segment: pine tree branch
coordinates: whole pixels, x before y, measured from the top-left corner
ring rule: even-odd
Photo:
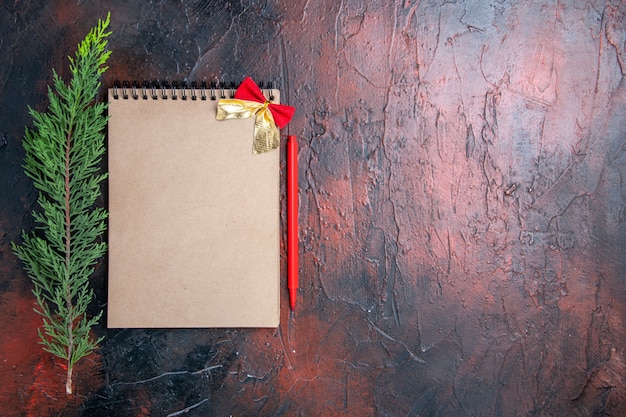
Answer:
[[[100,20],[79,45],[75,57],[69,57],[72,78],[67,86],[53,69],[53,88],[48,88],[49,105],[46,112],[39,113],[30,107],[34,128],[26,130],[23,143],[26,153],[23,169],[38,191],[38,210],[32,214],[38,229],[33,233],[23,233],[21,245],[13,244],[13,248],[33,283],[37,306],[34,310],[42,316],[42,327],[38,332],[43,349],[67,361],[66,393],[71,394],[74,364],[97,349],[102,338],[94,339],[90,331],[101,319],[102,311],[90,319],[86,313],[94,295],[88,284],[97,262],[106,252],[106,244],[102,241],[107,211],[93,206],[101,194],[100,185],[107,175],[97,173],[104,153],[104,130],[107,120],[105,113],[106,103],[94,103],[100,86],[100,76],[106,69],[104,65],[111,52],[106,51],[110,13],[105,20]]]

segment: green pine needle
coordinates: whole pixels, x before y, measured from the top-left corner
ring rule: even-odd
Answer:
[[[104,129],[107,123],[106,104],[94,102],[101,86],[100,77],[108,68],[103,66],[111,54],[106,49],[110,17],[109,13],[105,20],[100,20],[79,45],[75,57],[69,57],[72,78],[67,86],[53,69],[53,88],[48,88],[49,105],[46,112],[40,113],[29,107],[35,129],[26,129],[23,145],[26,153],[23,169],[38,191],[38,210],[32,214],[38,229],[32,233],[23,232],[21,244],[12,245],[34,285],[33,291],[37,306],[35,310],[43,319],[42,329],[37,329],[43,349],[67,362],[66,392],[72,394],[72,371],[77,361],[95,351],[103,338],[94,339],[89,332],[102,316],[102,310],[93,318],[87,318],[86,311],[94,295],[89,283],[97,262],[107,251],[106,243],[102,241],[107,213],[105,209],[93,206],[101,194],[100,185],[107,175],[99,173],[99,166],[104,154]]]

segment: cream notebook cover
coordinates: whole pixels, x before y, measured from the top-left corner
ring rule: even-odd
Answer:
[[[200,91],[186,91],[186,100],[182,99],[181,90],[177,90],[177,99],[173,99],[171,89],[158,91],[157,98],[128,95],[125,100],[119,88],[109,90],[108,158],[109,184],[108,328],[277,327],[279,323],[279,211],[279,149],[257,155],[252,152],[254,118],[219,121],[215,120],[217,100],[201,99]],[[279,92],[274,89],[275,102],[279,101]]]

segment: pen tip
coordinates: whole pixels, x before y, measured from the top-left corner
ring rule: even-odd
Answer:
[[[290,302],[290,307],[292,311],[295,310],[296,302],[296,300],[297,288],[289,288]]]

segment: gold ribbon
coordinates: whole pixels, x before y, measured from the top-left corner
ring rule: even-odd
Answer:
[[[256,154],[267,152],[278,148],[280,141],[280,135],[272,114],[269,108],[270,101],[260,102],[236,99],[221,99],[218,103],[216,118],[217,120],[238,119],[248,118],[255,116],[255,124],[253,146],[253,152]]]

